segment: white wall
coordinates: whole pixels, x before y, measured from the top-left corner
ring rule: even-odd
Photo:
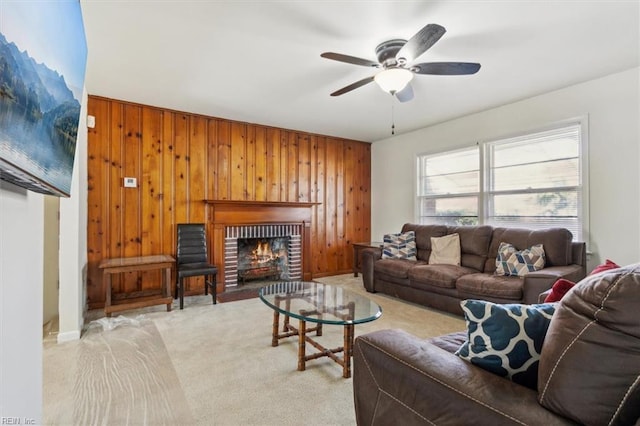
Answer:
[[[590,224],[589,247],[594,253],[589,262],[588,269],[608,257],[621,265],[640,262],[640,194],[636,186],[640,184],[638,161],[640,157],[640,87],[639,83],[640,67],[552,92],[373,143],[372,148],[372,240],[380,240],[385,232],[398,232],[404,223],[414,221],[414,206],[416,182],[415,168],[416,154],[439,152],[473,145],[478,142],[538,129],[557,122],[586,115],[589,121],[589,152]]]
[[[21,424],[26,424],[27,420],[34,420],[36,424],[41,424],[42,414],[42,365],[43,299],[45,196],[31,192],[0,181],[0,418],[20,418]],[[86,115],[87,95],[85,90],[83,98],[70,198],[60,199],[60,282],[59,305],[60,329],[58,341],[79,339],[84,320],[85,294],[87,200],[87,146]]]
[[[73,174],[71,186],[71,197],[60,199],[60,246],[59,257],[60,261],[59,316],[59,327],[58,342],[62,342],[79,339],[83,328],[86,303],[85,290],[87,255],[87,141],[88,137],[86,124],[87,108],[87,93],[85,88],[83,94]]]
[[[44,212],[44,196],[14,186],[0,181],[0,418],[20,418],[24,425],[27,419],[32,419],[37,424],[41,424],[42,412],[42,358],[43,276]]]
[[[60,197],[46,196],[44,199],[44,249],[43,282],[43,324],[46,324],[58,316],[59,296],[58,286],[59,278],[59,213]]]

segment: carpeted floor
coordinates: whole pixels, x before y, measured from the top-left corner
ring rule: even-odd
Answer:
[[[355,420],[351,379],[342,379],[340,367],[328,358],[310,361],[305,372],[297,372],[297,339],[283,340],[278,347],[271,347],[271,327],[273,312],[257,298],[213,305],[209,296],[185,298],[185,309],[166,312],[161,306],[126,312],[118,318],[93,320],[79,341],[60,344],[44,341],[44,422],[49,425],[300,425],[354,425]],[[424,338],[464,329],[462,318],[444,314],[382,295],[365,293],[360,278],[344,275],[317,279],[322,282],[343,286],[368,296],[382,306],[383,314],[379,320],[356,326],[356,335],[383,328],[401,328]],[[341,345],[342,327],[326,326],[321,340],[328,346]]]

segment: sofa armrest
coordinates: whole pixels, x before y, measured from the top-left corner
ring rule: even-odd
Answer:
[[[572,264],[582,265],[582,275],[577,279],[579,280],[585,277],[586,275],[587,258],[586,243],[584,242],[571,242],[572,258]]]
[[[362,260],[361,269],[362,267],[363,284],[365,288],[368,292],[375,292],[374,283],[374,265],[375,261],[381,259],[382,255],[382,248],[366,248],[361,251]]]
[[[551,292],[553,290],[549,289],[541,293],[538,298],[538,302],[539,304],[544,303],[545,300]]]
[[[523,303],[530,304],[539,303],[540,294],[550,289],[557,280],[561,278],[576,282],[583,278],[583,272],[584,266],[575,264],[564,266],[554,266],[542,269],[538,271],[528,273],[524,276],[523,293]]]
[[[572,424],[567,420],[542,407],[537,401],[537,392],[481,369],[438,347],[400,330],[380,330],[358,337],[355,342],[353,357],[354,374],[353,379],[356,420],[359,425],[390,424],[412,425],[419,424],[456,425],[464,424],[485,425],[514,424]]]

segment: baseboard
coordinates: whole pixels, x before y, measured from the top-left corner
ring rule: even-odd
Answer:
[[[348,269],[346,270],[342,270],[330,272],[314,272],[313,274],[313,278],[320,278],[324,277],[340,275],[349,274],[353,274],[353,270],[352,269]]]
[[[57,339],[57,343],[62,343],[71,341],[75,341],[80,339],[81,334],[80,330],[73,330],[75,331],[70,331],[66,332],[58,333]]]

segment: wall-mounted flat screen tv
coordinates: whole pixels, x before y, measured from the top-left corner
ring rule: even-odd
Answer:
[[[87,55],[87,48],[79,0],[0,1],[0,178],[33,191],[58,196],[70,196],[72,175],[79,123]]]

